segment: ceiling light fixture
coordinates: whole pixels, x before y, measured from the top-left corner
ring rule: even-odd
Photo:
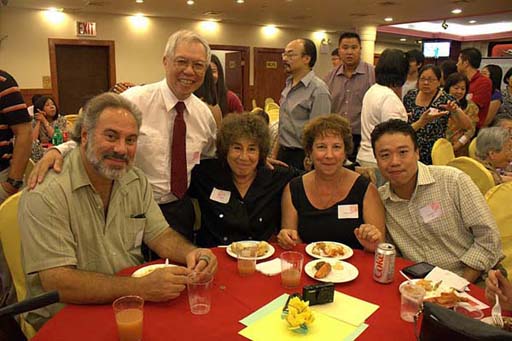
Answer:
[[[144,0],[135,0],[136,3],[144,3]]]
[[[454,9],[450,12],[453,14],[458,14],[462,13],[462,9],[457,8],[455,9]]]
[[[403,42],[407,41],[407,39],[405,38],[400,38],[400,41]]]
[[[236,3],[241,4],[245,3],[245,0],[236,0]]]
[[[268,36],[272,36],[276,34],[278,30],[277,29],[275,25],[267,25],[262,28],[265,35]]]
[[[388,17],[384,18],[384,21],[388,22],[392,22],[393,20],[393,18],[391,17]]]
[[[194,0],[187,0],[186,4],[187,2],[187,5],[194,5],[195,1],[194,3]]]
[[[477,20],[469,20],[469,24],[473,24],[477,23]]]

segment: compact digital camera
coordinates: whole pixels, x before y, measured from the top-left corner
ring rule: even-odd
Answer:
[[[330,303],[334,301],[334,283],[324,283],[322,284],[312,285],[303,287],[302,300],[305,301],[309,301],[309,306],[321,304]]]

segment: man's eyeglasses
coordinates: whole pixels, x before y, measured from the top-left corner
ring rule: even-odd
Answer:
[[[282,53],[282,58],[286,58],[289,59],[294,58],[300,56],[302,56],[302,54],[291,52],[286,52]]]
[[[183,58],[175,58],[174,63],[175,67],[181,70],[186,69],[190,64],[195,73],[203,73],[206,71],[207,67],[207,63],[202,61],[193,61]]]

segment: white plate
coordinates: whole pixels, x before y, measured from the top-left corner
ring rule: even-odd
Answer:
[[[143,277],[149,274],[157,269],[167,267],[173,267],[177,265],[167,264],[153,264],[141,268],[135,271],[130,277],[134,277],[138,278]]]
[[[341,283],[348,282],[353,280],[358,277],[359,272],[357,268],[353,265],[349,263],[337,259],[327,258],[322,258],[320,259],[314,260],[307,263],[304,270],[308,276],[316,280],[323,282]],[[321,261],[329,262],[333,268],[331,272],[324,278],[319,279],[314,277],[317,270],[315,268],[316,263]],[[341,263],[343,266],[343,270],[335,270],[333,266],[337,263]]]
[[[275,253],[275,249],[271,244],[267,243],[268,248],[266,253],[256,258],[257,260],[261,260],[266,259],[270,257]],[[237,254],[231,250],[231,244],[226,247],[226,250],[227,254],[236,259],[237,258]],[[249,244],[247,245],[253,244],[257,244],[261,241],[245,240],[247,241],[240,241],[237,243]]]
[[[345,252],[343,256],[337,257],[328,257],[320,255],[317,255],[313,253],[313,248],[317,242],[314,242],[307,245],[305,249],[306,253],[315,258],[329,258],[343,260],[350,258],[353,254],[353,249],[348,246],[344,244],[336,242],[331,242],[325,241],[322,243],[327,243],[332,244],[343,247]]]
[[[440,296],[442,292],[449,292],[452,290],[441,283],[437,289],[435,290],[430,291],[426,291],[425,297],[423,298],[428,298]],[[421,279],[412,279],[409,281],[407,280],[401,283],[399,287],[399,293],[401,289],[401,288],[409,282],[413,284],[415,284]],[[435,284],[434,281],[433,284]]]

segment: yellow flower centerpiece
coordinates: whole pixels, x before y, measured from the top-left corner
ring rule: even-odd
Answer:
[[[314,322],[314,316],[309,306],[309,302],[302,301],[299,297],[295,296],[290,299],[288,303],[287,308],[283,311],[282,318],[286,320],[289,326],[288,328],[296,333],[305,334],[307,333],[309,325]]]

